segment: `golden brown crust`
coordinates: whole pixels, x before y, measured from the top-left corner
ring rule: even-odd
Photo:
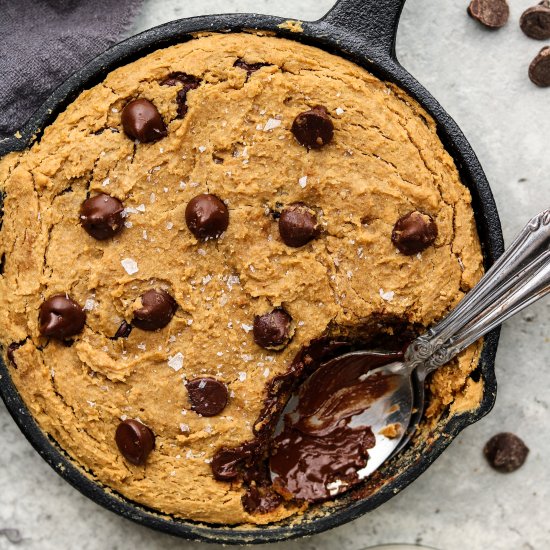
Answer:
[[[282,39],[238,34],[208,36],[155,52],[108,75],[104,82],[81,94],[29,150],[0,160],[0,183],[6,194],[0,244],[6,256],[5,271],[0,278],[0,332],[2,345],[25,341],[14,353],[18,368],[10,368],[15,383],[40,426],[98,479],[131,499],[166,513],[212,523],[268,523],[296,512],[290,504],[266,515],[250,515],[242,509],[240,485],[214,481],[208,464],[216,449],[250,439],[270,378],[285,371],[299,348],[331,327],[344,332],[375,319],[396,318],[427,327],[455,305],[481,275],[481,254],[468,192],[437,136],[434,122],[409,96],[349,62],[322,51]],[[38,336],[37,311],[43,299],[63,291],[88,308],[86,327],[71,347]],[[467,376],[478,362],[471,349],[453,366],[440,371],[431,382],[430,418],[435,419],[451,404],[458,411],[476,406],[479,392]],[[78,210],[88,191],[110,193],[131,208],[126,228],[112,240],[94,241],[78,223]],[[180,306],[169,326],[155,333],[134,329],[128,339],[111,340],[122,319],[130,320],[132,307],[139,295],[154,286],[168,289]],[[205,191],[223,198],[230,210],[229,229],[220,241],[198,243],[184,224],[186,202]],[[271,210],[300,200],[318,211],[324,234],[303,248],[293,249],[282,244]],[[168,126],[168,137],[152,144],[135,144],[121,131],[120,112],[128,100],[142,97],[154,102]],[[412,209],[429,213],[440,230],[435,245],[417,257],[400,255],[390,240],[394,222]],[[308,152],[295,141],[289,130],[295,115],[320,103],[328,108],[336,128],[333,142],[319,151]],[[283,352],[266,351],[254,344],[250,330],[254,316],[283,305],[297,324],[292,343]],[[143,468],[126,462],[115,447],[114,434],[120,417],[138,418],[156,432],[156,448]],[[205,419],[192,412],[182,379],[212,375],[229,384],[230,403],[220,416]],[[188,93],[188,111],[183,119],[176,119],[175,87],[159,85],[174,70],[202,78],[201,87]],[[269,63],[246,79],[246,71],[233,66],[236,59]],[[139,271],[129,276],[120,263],[125,257],[136,260]],[[168,359],[181,352],[184,366],[177,372],[168,366]]]

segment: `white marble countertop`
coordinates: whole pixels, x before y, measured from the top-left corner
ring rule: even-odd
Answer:
[[[550,452],[549,406],[550,402],[550,302],[545,299],[504,326],[497,361],[499,388],[497,405],[490,415],[461,434],[435,464],[410,487],[377,510],[352,523],[309,539],[277,545],[282,550],[330,549],[357,550],[377,543],[418,542],[444,550],[544,550],[550,548],[550,476],[547,457]],[[526,77],[527,66],[543,44],[524,37],[517,24],[521,12],[536,0],[511,0],[511,21],[500,32],[487,32],[464,13],[469,0],[407,0],[398,35],[398,56],[403,65],[424,84],[458,122],[481,160],[496,197],[507,243],[532,215],[550,205],[550,89],[537,89]],[[0,548],[59,549],[199,549],[205,546],[184,542],[143,528],[104,510],[79,494],[50,469],[21,434],[0,403],[0,529],[13,529],[11,539],[0,533]],[[331,7],[333,0],[146,0],[143,13],[135,23],[134,33],[176,18],[212,13],[253,11],[302,19],[316,19]],[[489,469],[480,451],[488,437],[503,430],[517,432],[532,450],[525,466],[515,474],[503,475]]]

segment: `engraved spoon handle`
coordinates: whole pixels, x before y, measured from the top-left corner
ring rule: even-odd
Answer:
[[[426,333],[411,343],[406,352],[406,362],[412,368],[425,364],[426,374],[444,364],[470,344],[513,315],[550,291],[550,208],[531,219],[509,248],[450,314]]]

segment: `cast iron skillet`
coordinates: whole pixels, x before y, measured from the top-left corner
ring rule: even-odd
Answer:
[[[503,252],[503,241],[499,218],[490,188],[477,158],[457,125],[426,90],[396,61],[395,38],[399,17],[405,0],[340,0],[320,21],[302,23],[303,32],[292,32],[281,18],[250,14],[221,15],[178,20],[147,31],[108,50],[70,78],[54,92],[21,131],[21,138],[12,137],[0,143],[0,155],[27,147],[81,91],[101,82],[107,73],[154,50],[188,40],[198,31],[238,32],[254,29],[270,31],[278,36],[316,46],[354,61],[383,79],[396,83],[418,101],[436,119],[440,137],[457,164],[463,181],[472,193],[477,226],[482,243],[486,268]],[[106,508],[146,526],[188,539],[231,544],[266,543],[315,534],[350,521],[379,506],[416,479],[445,449],[459,432],[488,413],[494,404],[496,393],[494,364],[499,334],[498,328],[486,337],[477,374],[483,378],[485,386],[482,403],[476,411],[441,420],[434,438],[417,442],[401,454],[365,485],[338,499],[328,508],[314,508],[306,513],[302,522],[285,521],[263,527],[224,526],[208,525],[164,516],[107,491],[79,468],[40,430],[22,401],[12,382],[6,366],[0,361],[0,393],[9,411],[29,441],[55,471],[85,495]]]

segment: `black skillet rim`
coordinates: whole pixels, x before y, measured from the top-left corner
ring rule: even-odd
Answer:
[[[131,38],[109,49],[71,77],[52,94],[21,131],[21,137],[0,141],[0,156],[27,147],[81,91],[101,81],[108,72],[160,48],[191,39],[190,33],[211,32],[268,31],[280,36],[313,45],[346,58],[365,67],[381,78],[394,82],[419,101],[438,123],[440,137],[455,160],[463,179],[472,192],[477,226],[483,246],[486,266],[491,265],[504,249],[501,227],[495,203],[488,183],[473,150],[456,124],[427,91],[395,60],[394,41],[396,26],[404,0],[378,0],[377,6],[366,6],[366,10],[379,9],[375,17],[388,17],[383,4],[388,4],[393,29],[385,29],[386,41],[366,41],[356,33],[363,31],[347,14],[340,11],[317,22],[303,22],[303,32],[295,32],[278,26],[288,21],[278,17],[244,14],[199,17],[171,22]],[[105,508],[145,526],[190,540],[230,544],[257,544],[286,540],[319,533],[348,522],[379,506],[406,487],[428,468],[461,430],[485,416],[493,407],[496,395],[494,364],[499,334],[498,328],[486,336],[479,366],[485,385],[483,399],[477,410],[450,418],[443,433],[422,457],[370,498],[353,502],[331,513],[301,523],[249,528],[209,525],[164,516],[114,494],[89,477],[39,428],[18,394],[5,365],[0,358],[0,394],[8,410],[27,439],[57,473],[83,494]],[[365,9],[360,0],[342,0],[346,8]]]

